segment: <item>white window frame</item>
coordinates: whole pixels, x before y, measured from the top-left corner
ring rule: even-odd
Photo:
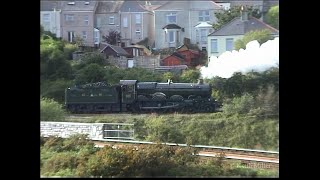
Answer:
[[[234,43],[234,39],[233,38],[226,38],[226,51],[231,51],[234,50],[234,45],[233,44]],[[231,46],[232,48],[231,49],[228,49],[228,41],[229,41],[229,43],[230,43],[230,39],[232,43],[231,43]],[[229,44],[230,45],[230,44]]]
[[[171,13],[166,15],[166,20],[167,24],[177,24],[177,13]],[[170,17],[175,17],[175,21],[170,22]]]
[[[211,53],[218,53],[218,39],[211,39],[210,41],[211,49],[210,47]],[[213,44],[214,44],[215,42],[216,46],[215,45],[216,49],[212,49],[214,48]]]
[[[87,32],[86,31],[82,31],[82,39],[87,39]]]
[[[129,18],[125,17],[123,19],[123,27],[128,27],[128,19]]]
[[[84,15],[84,23],[85,25],[89,25],[89,15]]]
[[[202,10],[204,11],[199,11],[199,21],[201,22],[205,22],[210,21],[210,14],[209,10]]]
[[[141,24],[141,14],[135,14],[135,20],[136,24]]]
[[[65,21],[69,22],[70,21],[74,21],[74,14],[65,14]]]
[[[109,24],[115,24],[115,20],[114,16],[110,16],[109,19]]]

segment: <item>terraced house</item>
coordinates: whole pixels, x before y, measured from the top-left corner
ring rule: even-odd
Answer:
[[[92,46],[99,44],[99,39],[95,37],[99,37],[99,32],[97,28],[96,30],[94,24],[95,13],[98,3],[95,1],[56,1],[60,3],[61,11],[61,26],[62,38],[70,42],[74,42],[78,39],[83,39],[83,45],[94,47]]]
[[[155,43],[155,48],[159,49],[166,48],[176,48],[180,46],[184,43],[184,39],[186,38],[190,39],[190,44],[197,44],[199,48],[205,50],[207,47],[207,43],[206,38],[209,33],[213,32],[212,23],[216,23],[216,18],[214,13],[222,10],[223,8],[215,3],[211,1],[168,1],[168,2],[155,10],[155,37],[157,37]]]
[[[121,30],[121,26],[120,19],[121,15],[120,13],[120,9],[124,1],[97,1],[98,5],[97,9],[95,13],[95,19],[96,25],[95,27],[99,30],[100,34],[99,38],[102,42],[103,40],[102,36],[108,36],[109,32],[111,31],[115,31],[120,32]]]
[[[125,1],[120,9],[121,13],[121,31],[122,41],[125,46],[142,41],[146,41],[145,45],[152,47],[154,46],[155,37],[154,30],[155,26],[154,21],[155,15],[153,11],[157,8],[163,4],[167,2],[163,1]]]

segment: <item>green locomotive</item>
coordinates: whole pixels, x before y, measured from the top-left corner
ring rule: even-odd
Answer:
[[[120,80],[119,85],[109,85],[101,82],[72,87],[65,90],[65,105],[68,110],[73,113],[103,113],[126,112],[204,112],[214,112],[216,108],[216,101],[211,98],[211,87],[207,84],[203,84],[201,80],[197,83],[173,83],[169,80],[167,83],[149,82],[139,82],[136,80]]]

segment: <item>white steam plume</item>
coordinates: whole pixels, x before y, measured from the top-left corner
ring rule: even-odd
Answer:
[[[224,78],[230,78],[234,72],[240,72],[245,73],[253,70],[256,71],[261,72],[269,68],[278,66],[279,62],[279,37],[276,37],[275,39],[267,41],[260,46],[257,40],[255,40],[248,43],[245,50],[241,49],[239,51],[233,50],[232,52],[228,51],[222,54],[218,58],[215,56],[211,56],[210,61],[208,64],[208,67],[201,67],[200,71],[201,71],[202,78],[211,78],[217,76]]]

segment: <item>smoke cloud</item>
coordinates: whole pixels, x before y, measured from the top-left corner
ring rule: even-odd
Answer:
[[[210,57],[210,62],[208,63],[208,67],[201,67],[200,71],[203,78],[211,78],[217,76],[224,78],[230,78],[234,72],[239,72],[246,73],[253,70],[260,72],[264,71],[271,67],[276,67],[279,63],[279,37],[276,37],[275,39],[267,41],[260,46],[257,40],[252,41],[247,44],[245,50],[241,49],[239,51],[233,50],[232,52],[228,51],[220,55],[219,57],[213,56]]]

